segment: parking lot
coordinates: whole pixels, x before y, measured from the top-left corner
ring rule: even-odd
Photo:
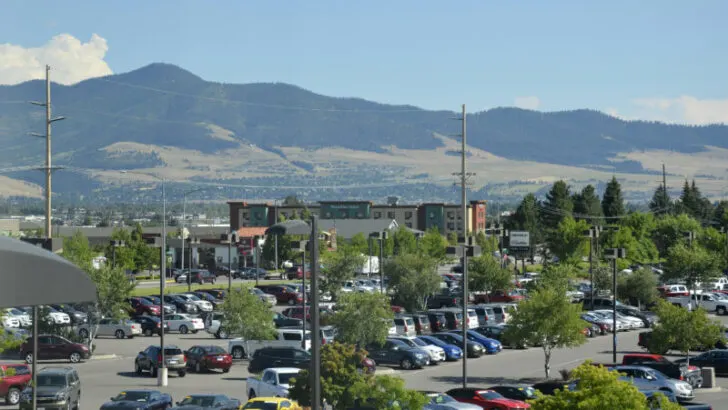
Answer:
[[[148,377],[139,377],[134,374],[133,360],[137,353],[149,345],[158,343],[158,337],[140,337],[120,341],[112,338],[97,339],[95,358],[76,365],[82,381],[83,401],[82,409],[96,409],[112,396],[125,389],[140,388],[157,388],[155,379]],[[535,380],[543,378],[543,352],[537,348],[522,350],[506,350],[496,355],[469,360],[469,385],[487,387],[493,384]],[[228,373],[188,374],[184,379],[170,373],[168,387],[161,389],[178,399],[190,393],[222,393],[241,399],[246,399],[245,382],[248,376],[247,361],[238,361]],[[406,371],[394,370],[400,376],[404,378],[410,388],[416,389],[444,391],[461,384],[461,362],[442,364],[418,370]],[[552,377],[558,377],[559,369],[572,368],[587,359],[602,362],[611,362],[611,336],[603,336],[591,339],[582,347],[555,351],[552,360]],[[166,344],[174,344],[185,350],[199,344],[227,347],[227,340],[218,340],[204,332],[193,335],[168,334],[165,339]],[[618,338],[618,352],[623,353],[643,351],[637,346],[637,331],[620,334]],[[728,408],[728,396],[723,392],[704,393],[698,390],[696,401],[711,403],[716,408]],[[66,362],[41,362],[39,366],[71,365]],[[718,379],[719,384],[728,389],[728,379]],[[392,370],[379,367],[378,372],[384,373]]]

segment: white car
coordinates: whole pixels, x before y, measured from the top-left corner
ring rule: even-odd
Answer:
[[[60,325],[71,324],[71,320],[69,315],[65,313],[53,310],[51,310],[48,314],[47,318],[49,322]]]
[[[196,305],[199,310],[205,312],[212,312],[214,307],[211,302],[201,299],[197,296],[193,294],[189,293],[178,294],[180,297]]]
[[[577,302],[583,300],[585,296],[584,292],[576,290],[570,290],[566,292],[567,299],[568,298],[573,302]]]
[[[142,329],[140,324],[129,320],[118,320],[106,318],[107,319],[101,319],[97,325],[92,325],[85,324],[80,327],[78,333],[83,338],[87,338],[90,336],[91,326],[95,327],[95,336],[108,336],[115,337],[119,339],[128,338],[130,339],[138,335],[142,335]]]
[[[402,341],[411,347],[423,350],[427,352],[430,357],[430,364],[436,364],[445,361],[446,357],[444,349],[438,346],[428,344],[421,340],[416,337],[399,336],[392,338]]]
[[[196,333],[201,330],[205,329],[204,321],[200,318],[191,316],[186,314],[177,314],[172,314],[174,315],[165,316],[165,320],[168,324],[170,331],[178,331],[183,334],[187,334],[189,332]]]
[[[394,320],[391,320],[390,322],[390,326],[388,330],[388,335],[391,336],[396,336],[398,335],[396,323],[395,325]]]
[[[617,313],[617,320],[622,322],[626,325],[626,329],[631,330],[636,329],[640,329],[644,327],[644,323],[641,319],[634,317],[630,316],[626,316],[619,313]],[[611,319],[612,317],[612,310],[600,310],[595,312],[599,313]]]
[[[24,327],[28,327],[32,325],[31,316],[25,312],[19,309],[15,308],[10,308],[5,310],[5,317],[9,317],[17,319],[19,322],[20,326]]]
[[[610,323],[613,323],[612,314],[611,316],[612,311],[592,311],[588,313],[607,321]],[[616,324],[616,328],[617,332],[625,331],[631,329],[631,326],[625,321],[617,317]]]
[[[20,326],[20,321],[16,318],[12,316],[6,315],[2,317],[2,326],[5,328],[19,328]]]
[[[292,268],[293,266],[293,262],[289,260],[287,260],[282,262],[281,267],[284,269]]]

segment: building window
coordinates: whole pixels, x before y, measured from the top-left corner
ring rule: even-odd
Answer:
[[[382,215],[382,213],[380,212],[374,212],[374,219],[380,219]]]
[[[409,211],[408,211],[406,212],[405,213],[405,219],[411,219],[413,215],[413,212]]]
[[[242,215],[243,219],[247,220],[249,218],[249,214],[248,212],[244,212]]]
[[[452,211],[448,211],[447,214],[447,218],[450,219],[454,219],[454,212]]]
[[[389,211],[387,214],[388,219],[395,219],[395,212],[393,211]]]
[[[460,232],[463,228],[463,227],[462,223],[459,223],[458,226],[458,228],[457,228]]]
[[[430,212],[429,215],[429,217],[434,219],[435,217],[435,216],[434,212]]]
[[[451,231],[454,231],[455,229],[455,224],[452,222],[448,222],[447,225],[447,229]]]
[[[357,212],[356,216],[358,217],[356,218],[362,219],[364,215],[363,214],[362,212]]]
[[[412,223],[410,222],[406,222],[405,225],[407,228],[412,228]]]

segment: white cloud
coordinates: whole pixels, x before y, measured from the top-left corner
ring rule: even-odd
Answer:
[[[84,43],[70,34],[61,34],[54,37],[43,46],[35,48],[26,48],[8,43],[0,45],[0,84],[8,85],[20,83],[28,80],[45,78],[45,64],[51,65],[51,80],[55,82],[68,85],[90,78],[103,76],[112,74],[112,70],[104,60],[108,47],[106,40],[94,33],[88,42]]]
[[[632,108],[628,110],[631,115],[627,116],[612,108],[605,110],[608,114],[619,118],[648,120],[682,124],[699,125],[722,123],[728,124],[728,99],[700,99],[690,96],[681,96],[676,98],[640,98],[632,101]]]
[[[522,97],[516,97],[514,100],[514,105],[519,108],[525,109],[534,110],[538,109],[541,103],[539,98],[535,96],[524,96]]]

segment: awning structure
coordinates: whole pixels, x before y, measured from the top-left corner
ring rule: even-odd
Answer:
[[[97,296],[95,284],[85,272],[67,260],[40,247],[15,239],[7,237],[0,237],[0,308],[19,306],[27,306],[64,303],[78,303],[95,301]]]

